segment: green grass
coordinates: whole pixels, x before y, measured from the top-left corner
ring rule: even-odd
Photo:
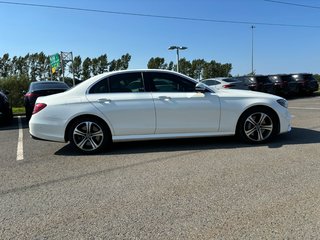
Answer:
[[[21,115],[25,114],[25,108],[23,107],[13,107],[12,110],[13,110],[13,114],[16,115]]]

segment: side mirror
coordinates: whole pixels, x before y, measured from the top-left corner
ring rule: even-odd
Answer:
[[[195,87],[195,91],[200,92],[205,92],[207,89],[206,85],[203,83],[197,83]]]

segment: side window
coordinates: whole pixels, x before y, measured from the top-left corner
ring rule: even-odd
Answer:
[[[144,86],[142,77],[141,73],[126,73],[122,74],[116,75],[109,77],[109,88],[111,93],[130,92],[144,92]]]
[[[149,79],[151,86],[151,90],[154,92],[194,92],[195,90],[195,86],[196,84],[188,80],[176,75],[164,73],[145,73],[149,78]]]
[[[99,81],[99,82],[92,86],[89,92],[90,94],[101,93],[107,93],[109,92],[108,85],[108,78],[105,78]]]

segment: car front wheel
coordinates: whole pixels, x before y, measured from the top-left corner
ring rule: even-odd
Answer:
[[[101,151],[110,141],[110,136],[105,126],[102,122],[95,119],[85,118],[77,120],[73,123],[69,131],[69,139],[72,146],[78,150],[84,153],[95,153]]]
[[[253,109],[246,112],[242,115],[239,121],[238,129],[238,133],[241,139],[246,142],[253,143],[262,143],[267,141],[273,137],[276,133],[278,126],[277,118],[273,112],[267,109],[260,109],[256,108],[258,109]]]

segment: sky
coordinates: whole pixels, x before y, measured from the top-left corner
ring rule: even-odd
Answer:
[[[296,73],[301,72],[320,73],[320,0],[282,0],[285,2],[315,6],[310,8],[261,0],[109,0],[6,0],[9,2],[48,5],[100,10],[110,12],[116,12],[198,19],[241,22],[248,22],[248,24],[226,23],[210,21],[199,21],[168,18],[145,17],[133,15],[91,12],[49,8],[12,5],[0,0],[0,20],[1,24],[0,45],[0,55],[7,53],[11,56],[24,56],[28,53],[44,52],[47,56],[61,51],[72,52],[74,56],[80,55],[83,59],[97,57],[103,54],[107,54],[109,60],[120,58],[124,54],[129,53],[132,57],[129,65],[130,69],[140,69],[147,68],[147,64],[150,58],[155,57],[165,58],[166,62],[176,61],[176,53],[167,49],[173,45],[186,47],[189,49],[180,52],[180,57],[191,61],[195,59],[214,60],[221,63],[232,63],[232,75],[243,75],[251,72],[252,57],[252,22],[255,26],[253,33],[253,63],[256,74]],[[294,27],[256,24],[261,22],[271,24],[310,25],[318,27]]]

